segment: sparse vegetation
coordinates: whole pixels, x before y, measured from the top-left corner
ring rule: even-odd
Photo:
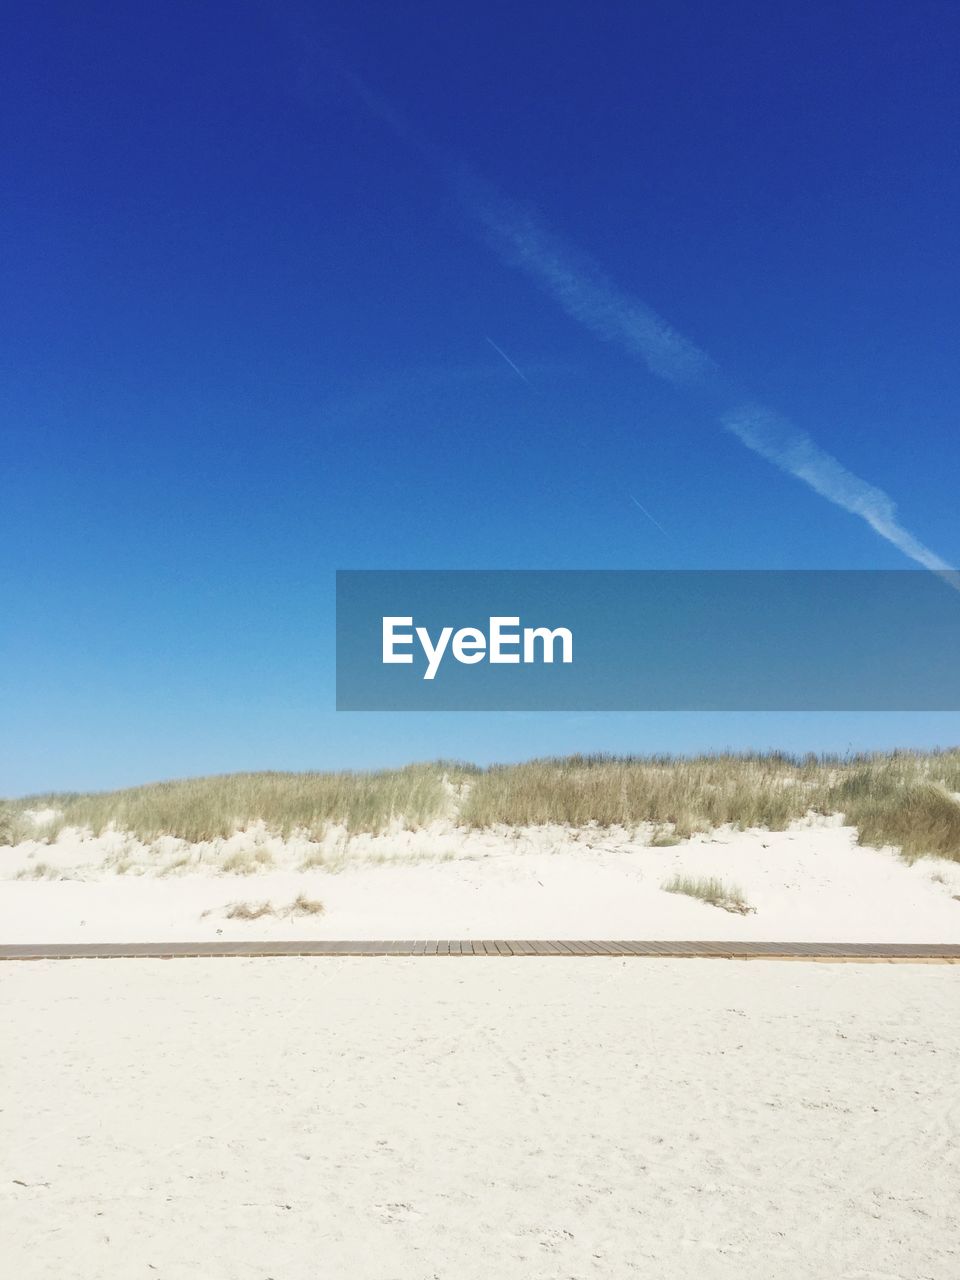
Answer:
[[[273,856],[269,849],[259,845],[256,848],[239,850],[232,853],[221,863],[221,869],[227,873],[247,875],[253,873],[273,863]]]
[[[15,844],[19,838],[19,823],[12,807],[6,804],[0,804],[0,846]]]
[[[230,905],[225,914],[227,919],[237,919],[251,921],[267,916],[273,916],[277,914],[271,903],[267,901],[259,904],[241,903],[235,903]]]
[[[254,921],[268,916],[279,917],[318,916],[325,912],[324,904],[318,900],[308,898],[305,894],[300,893],[295,900],[286,907],[276,908],[268,901],[257,903],[235,903],[230,905],[224,913],[227,919],[236,919],[248,921]]]
[[[409,828],[421,827],[442,813],[448,798],[443,786],[444,766],[416,765],[402,769],[374,772],[308,773],[246,773],[163,782],[113,792],[35,796],[5,807],[7,826],[26,808],[54,807],[60,811],[59,825],[87,828],[98,835],[111,824],[148,842],[166,834],[192,843],[227,837],[261,820],[270,832],[286,836],[297,830],[320,834],[330,824],[341,824],[351,833],[384,831],[394,820]]]
[[[289,914],[296,915],[307,915],[316,916],[324,913],[325,909],[324,905],[321,901],[309,898],[301,892],[296,898],[289,909]]]
[[[488,769],[476,777],[464,804],[463,821],[474,826],[566,823],[579,828],[590,824],[634,828],[649,821],[679,839],[726,823],[782,829],[806,811],[808,796],[825,771],[819,761],[795,761],[782,755],[758,757],[709,756],[695,759],[588,757],[537,760],[526,764]]]
[[[189,854],[183,854],[160,868],[157,874],[161,876],[175,875],[187,870],[192,865],[193,861]]]
[[[55,879],[59,878],[59,872],[56,868],[44,862],[37,862],[29,867],[23,868],[16,874],[16,879],[20,880],[39,879]]]
[[[746,914],[753,910],[746,902],[742,892],[737,886],[724,884],[720,879],[713,877],[690,877],[677,874],[661,886],[665,892],[689,896],[729,912],[740,914]]]
[[[681,842],[682,837],[672,830],[668,828],[661,827],[654,831],[649,841],[650,847],[671,847],[675,846]]]
[[[299,870],[304,871],[322,869],[333,870],[337,868],[338,860],[327,857],[321,849],[314,848],[304,857],[299,866]],[[338,857],[343,858],[342,850]]]
[[[16,844],[29,839],[48,838],[56,832],[52,830],[57,825],[53,822],[38,825],[28,813],[26,803],[13,803],[0,801],[0,847]]]
[[[960,861],[960,804],[953,793],[958,785],[954,777],[952,786],[945,785],[935,774],[916,774],[890,763],[856,770],[833,788],[832,795],[835,808],[844,813],[847,821],[858,828],[860,843],[875,845],[891,845],[899,848],[906,859],[911,862],[925,855],[935,855]]]
[[[713,755],[694,758],[578,756],[487,768],[445,762],[370,773],[251,773],[168,782],[108,793],[47,795],[0,803],[0,843],[42,837],[60,826],[83,827],[99,833],[111,825],[147,843],[166,835],[191,843],[225,838],[263,823],[265,834],[286,837],[298,831],[319,842],[335,823],[348,835],[385,832],[392,824],[413,831],[444,815],[473,828],[567,825],[574,828],[619,826],[631,831],[650,823],[652,846],[668,845],[723,825],[781,830],[803,816],[840,814],[858,829],[861,843],[899,847],[908,861],[929,854],[960,862],[960,749],[930,753],[901,752],[849,758],[783,755]],[[254,849],[232,854],[220,865],[225,870],[245,874],[270,863],[270,850],[260,842]],[[38,830],[24,814],[29,811],[57,810],[56,823]],[[303,865],[335,866],[335,850],[325,848],[308,854]]]
[[[656,824],[651,844],[663,844],[723,825],[781,830],[810,813],[818,815],[843,814],[846,821],[858,828],[861,843],[900,847],[908,859],[930,854],[960,861],[960,749],[928,754],[905,752],[844,759],[832,757],[794,757],[778,754],[736,756],[718,755],[695,758],[571,757],[489,768],[474,778],[462,811],[461,820],[475,827],[554,824],[636,827],[643,823]]]

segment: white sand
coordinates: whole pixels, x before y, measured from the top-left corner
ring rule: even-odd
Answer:
[[[6,1274],[21,1280],[434,1280],[615,1280],[653,1276],[661,1280],[954,1280],[958,1272],[960,969],[955,967],[786,964],[773,962],[465,959],[289,960],[11,962],[0,967],[0,1017],[12,1034],[1,1060],[0,1173]]]
[[[960,864],[925,858],[909,867],[895,850],[857,846],[854,831],[835,822],[806,823],[782,832],[724,830],[662,849],[615,831],[572,832],[561,828],[469,833],[442,822],[418,833],[398,832],[348,841],[335,831],[323,845],[272,838],[260,829],[204,846],[186,846],[168,839],[148,848],[117,832],[92,840],[69,830],[52,846],[36,841],[0,851],[0,942],[151,941],[257,938],[413,939],[418,938],[598,938],[960,943]],[[739,886],[754,911],[743,917],[661,889],[663,882],[676,873],[716,877]],[[269,903],[281,911],[301,893],[325,904],[323,916],[266,917],[250,922],[224,918],[231,903]],[[257,869],[247,876],[223,871],[238,856]],[[49,879],[16,879],[41,867]],[[320,868],[299,870],[305,859],[321,860]]]

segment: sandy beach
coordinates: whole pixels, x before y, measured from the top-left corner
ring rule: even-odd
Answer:
[[[166,837],[148,846],[119,831],[91,839],[68,829],[53,844],[31,841],[0,852],[0,943],[154,941],[268,938],[413,938],[536,937],[960,943],[960,862],[925,857],[909,865],[896,850],[858,845],[854,829],[829,821],[795,823],[785,831],[719,829],[664,848],[649,844],[645,833],[549,826],[516,831],[469,831],[448,823],[348,839],[334,831],[324,843],[282,839],[256,827],[221,841],[192,846]],[[661,887],[676,875],[715,876],[740,887],[749,910],[739,915]],[[229,917],[236,904],[275,911],[251,921]],[[289,911],[299,894],[324,907],[316,914]]]
[[[303,960],[13,962],[0,967],[0,1006],[13,1035],[3,1061],[2,1170],[7,1266],[19,1279],[312,1280],[318,1275],[383,1280],[500,1276],[525,1280],[651,1275],[677,1280],[758,1276],[802,1280],[953,1280],[960,1244],[956,1210],[960,970],[955,967],[743,964],[713,961]]]
[[[13,1280],[960,1280],[960,373],[956,359],[960,1],[562,5],[12,4],[4,13],[0,89],[5,124],[0,409],[0,1272]]]
[[[12,1032],[0,1083],[0,1171],[7,1252],[18,1280],[314,1280],[319,1275],[356,1280],[582,1280],[779,1278],[796,1280],[953,1280],[960,1243],[955,1211],[960,970],[956,965],[594,958],[143,959],[0,962],[0,1015]],[[547,938],[960,944],[960,861],[862,841],[857,826],[813,811],[777,830],[721,823],[682,838],[657,822],[470,826],[452,805],[445,817],[356,831],[332,821],[283,833],[258,817],[210,839],[138,835],[111,819],[95,833],[43,809],[20,820],[27,837],[0,849],[0,944],[313,940]],[[721,897],[691,896],[709,882],[724,886]]]

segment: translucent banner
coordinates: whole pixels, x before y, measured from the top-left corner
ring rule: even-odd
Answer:
[[[923,571],[340,571],[337,576],[337,707],[341,710],[554,710],[575,711],[702,710],[960,710],[960,593],[945,578]]]

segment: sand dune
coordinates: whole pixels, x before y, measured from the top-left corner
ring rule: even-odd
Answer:
[[[149,941],[253,938],[559,937],[960,943],[960,864],[933,858],[907,864],[895,850],[859,846],[853,829],[829,822],[802,822],[783,832],[719,830],[669,847],[650,847],[644,834],[546,827],[515,831],[471,831],[438,822],[420,832],[396,831],[383,836],[332,837],[323,845],[274,837],[257,829],[199,847],[166,840],[147,847],[116,831],[94,840],[67,831],[53,846],[33,842],[0,852],[0,942]],[[751,911],[741,916],[661,888],[675,874],[718,877],[739,887]],[[259,907],[268,902],[277,913],[249,921],[227,918],[233,903]],[[323,915],[286,914],[299,894],[324,904]]]

